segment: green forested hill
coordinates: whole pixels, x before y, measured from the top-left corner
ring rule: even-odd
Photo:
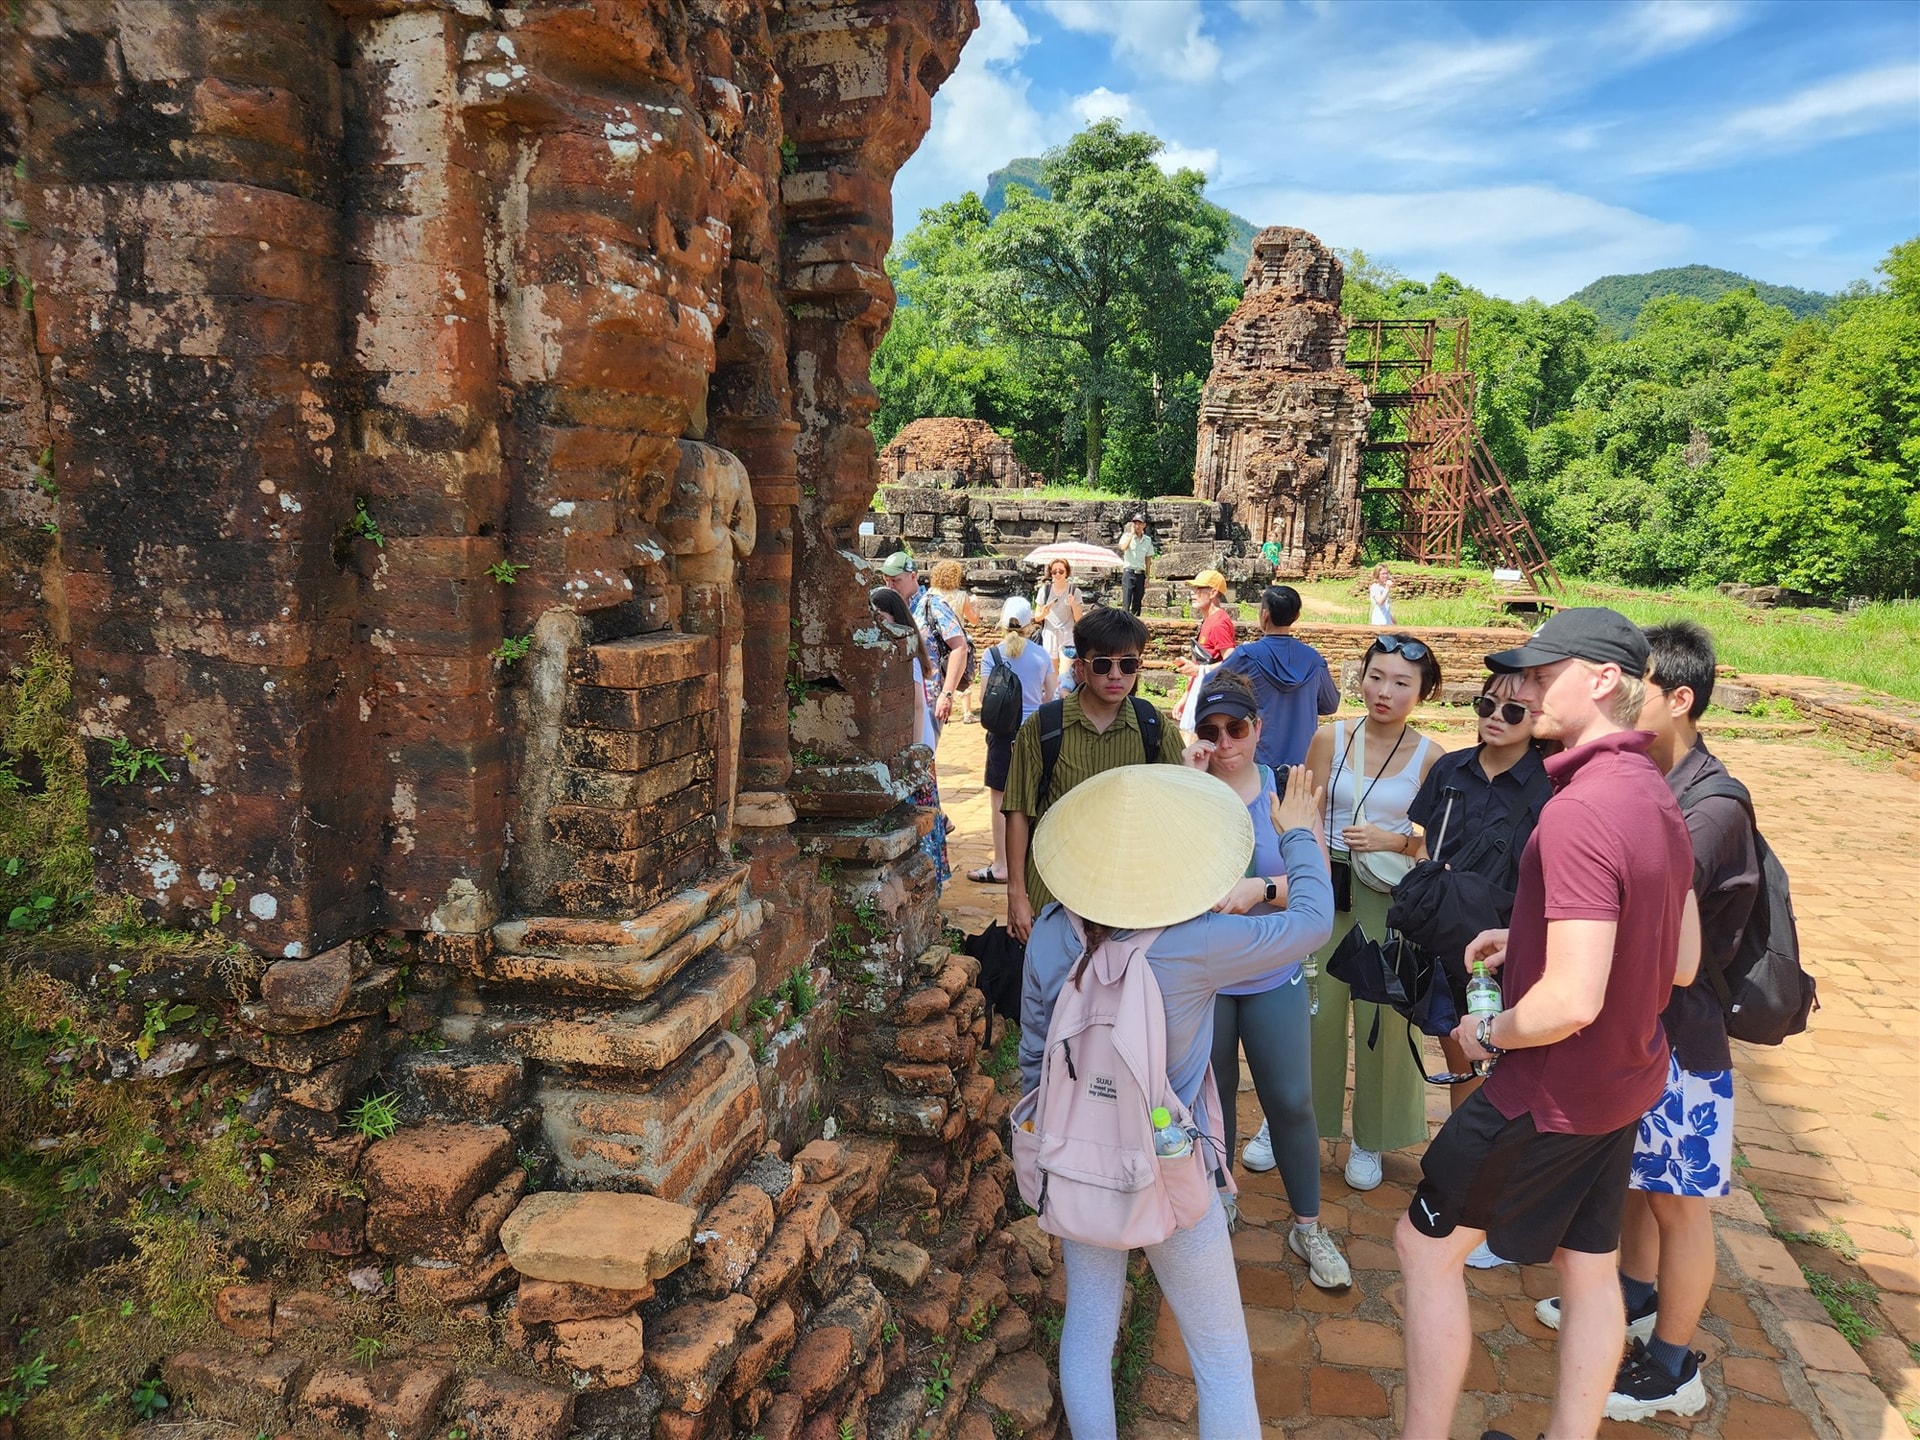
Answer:
[[[1724,269],[1698,264],[1643,273],[1604,276],[1567,298],[1594,311],[1613,333],[1624,335],[1631,329],[1641,310],[1652,299],[1669,296],[1688,297],[1711,301],[1729,292],[1752,288],[1763,302],[1784,307],[1798,319],[1823,313],[1835,297],[1790,287],[1770,284]]]
[[[1041,161],[1038,157],[1020,157],[990,174],[983,202],[991,215],[998,215],[1004,206],[1006,189],[1008,182],[1017,183],[1043,197],[1049,193],[1040,179]],[[1232,212],[1223,210],[1232,228],[1232,233],[1216,264],[1237,282],[1243,274],[1251,255],[1251,244],[1260,227]]]

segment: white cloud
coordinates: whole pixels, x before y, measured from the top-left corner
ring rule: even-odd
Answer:
[[[966,57],[981,63],[1003,63],[1014,60],[1032,43],[1032,37],[1006,0],[979,0],[979,25],[967,42],[964,53]]]
[[[1795,150],[1835,139],[1920,120],[1920,69],[1899,63],[1838,77],[1812,85],[1781,101],[1740,110],[1727,117],[1690,145],[1649,151],[1637,168],[1653,172],[1699,168],[1741,158],[1751,154]]]
[[[1626,47],[1636,59],[1645,59],[1690,48],[1740,26],[1747,18],[1746,7],[1731,0],[1644,0],[1639,4],[1616,13],[1620,15],[1619,34]]]
[[[1101,86],[1088,93],[1074,97],[1069,108],[1086,124],[1090,125],[1102,119],[1111,118],[1126,124],[1136,112],[1131,96]]]
[[[1076,0],[1046,0],[1047,11],[1065,28],[1082,33],[1110,35],[1115,54],[1126,59],[1138,72],[1191,83],[1211,79],[1219,70],[1222,52],[1204,32],[1199,0]]]
[[[1046,145],[1047,128],[1029,98],[1030,80],[1014,63],[1034,40],[1005,0],[980,0],[980,27],[964,48],[958,66],[935,95],[930,133],[895,178],[896,232],[903,233],[917,223],[918,211],[957,196],[966,189],[982,190],[989,173],[1015,157],[1038,154]]]
[[[1356,248],[1404,273],[1424,277],[1442,269],[1467,282],[1512,299],[1558,300],[1602,274],[1637,271],[1672,263],[1683,257],[1692,238],[1689,228],[1543,184],[1402,193],[1339,193],[1281,189],[1216,196],[1217,200],[1259,224],[1301,225],[1335,248]]]
[[[1210,177],[1215,175],[1219,168],[1219,151],[1216,147],[1192,148],[1173,142],[1168,142],[1156,159],[1156,164],[1168,175],[1182,168],[1198,170]]]
[[[1366,68],[1327,78],[1311,92],[1310,108],[1321,114],[1444,109],[1487,106],[1489,87],[1503,87],[1523,77],[1538,77],[1547,46],[1534,38],[1480,42],[1408,44],[1367,58]]]

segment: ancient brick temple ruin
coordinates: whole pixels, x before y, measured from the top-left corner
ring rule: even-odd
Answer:
[[[1011,441],[998,434],[987,422],[973,418],[935,417],[914,420],[903,427],[880,453],[883,483],[1020,490],[1038,482],[1039,478],[1019,461]]]
[[[297,1252],[253,1255],[217,1297],[218,1320],[164,1366],[176,1414],[385,1436],[466,1436],[941,1435],[963,1425],[1050,1436],[1054,1406],[1020,1306],[1044,1303],[1047,1245],[1005,1219],[1004,1101],[977,1063],[984,1023],[973,963],[942,945],[911,724],[902,640],[871,622],[854,532],[877,482],[867,365],[890,317],[891,186],[976,20],[972,0],[28,0],[10,38],[0,429],[8,489],[0,634],[12,662],[40,644],[70,661],[98,897],[131,897],[150,924],[218,935],[256,955],[50,938],[29,958],[88,996],[215,1007],[220,1023],[139,1060],[154,1081],[243,1076],[259,1141],[347,1176],[307,1217]],[[429,1307],[467,1335],[349,1363],[345,1347],[388,1306]],[[373,1142],[341,1125],[347,1107],[375,1090],[400,1096],[402,1127]]]
[[[1339,310],[1344,269],[1338,258],[1314,236],[1297,228],[1269,227],[1256,235],[1244,279],[1244,299],[1214,338],[1212,369],[1200,403],[1194,495],[1228,503],[1256,549],[1274,544],[1281,574],[1300,575],[1349,569],[1358,562],[1363,532],[1360,501],[1361,457],[1369,411],[1362,379],[1342,369],[1347,328]]]

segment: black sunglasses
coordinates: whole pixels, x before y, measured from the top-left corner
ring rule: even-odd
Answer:
[[[1470,1070],[1457,1073],[1426,1074],[1424,1078],[1427,1083],[1438,1085],[1455,1085],[1486,1077]]]
[[[1490,695],[1483,694],[1476,697],[1472,703],[1475,713],[1482,719],[1492,718],[1497,708],[1501,718],[1507,725],[1519,725],[1529,713],[1525,706],[1513,701],[1500,702]]]
[[[1220,724],[1203,721],[1196,725],[1195,732],[1200,739],[1215,743],[1221,738],[1223,730],[1226,735],[1237,740],[1246,738],[1252,728],[1252,722],[1245,717],[1235,716],[1228,718]]]
[[[1121,675],[1132,676],[1138,672],[1142,664],[1141,658],[1136,656],[1120,657],[1103,657],[1086,660],[1092,673],[1103,676],[1110,674],[1117,666]]]
[[[1384,653],[1400,655],[1408,661],[1416,663],[1428,657],[1431,652],[1427,645],[1415,639],[1389,634],[1376,637],[1372,648]]]

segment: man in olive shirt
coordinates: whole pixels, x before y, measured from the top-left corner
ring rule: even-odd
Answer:
[[[1144,622],[1121,608],[1095,607],[1074,626],[1076,692],[1039,709],[1025,721],[1017,735],[1003,801],[1008,862],[1008,930],[1019,943],[1028,939],[1035,916],[1053,898],[1031,863],[1029,843],[1032,830],[1046,809],[1074,786],[1096,774],[1123,765],[1149,762],[1182,763],[1180,736],[1169,719],[1142,701],[1131,701],[1148,632]],[[1042,735],[1050,716],[1056,714],[1060,730],[1058,755],[1043,796],[1040,789],[1045,767]],[[1143,729],[1139,706],[1157,721]],[[1086,844],[1101,845],[1103,837],[1087,836]]]

